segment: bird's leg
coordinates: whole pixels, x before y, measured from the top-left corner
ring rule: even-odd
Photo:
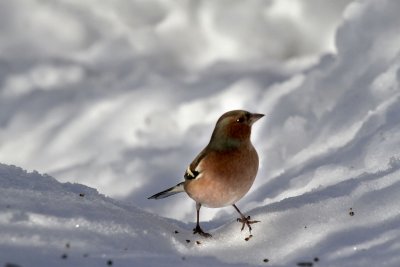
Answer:
[[[251,231],[252,229],[250,225],[256,223],[261,222],[256,220],[251,221],[250,218],[250,216],[247,216],[247,217],[241,213],[241,212],[237,207],[234,203],[233,206],[239,214],[240,214],[241,218],[238,218],[237,221],[242,223],[242,224],[241,230],[242,232],[246,224],[248,228],[251,235]]]
[[[197,217],[197,221],[196,226],[193,230],[193,234],[198,234],[204,237],[206,237],[208,238],[212,236],[212,235],[203,231],[200,226],[199,222],[199,218],[201,205],[200,203],[196,203]]]

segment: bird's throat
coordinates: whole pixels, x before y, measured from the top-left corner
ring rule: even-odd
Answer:
[[[238,149],[243,143],[241,140],[233,138],[229,138],[225,137],[226,138],[219,138],[215,140],[211,140],[210,144],[209,142],[209,147],[214,150],[222,151],[227,150]]]

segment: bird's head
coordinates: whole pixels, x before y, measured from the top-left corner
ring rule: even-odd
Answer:
[[[225,113],[219,118],[216,124],[210,141],[210,145],[216,148],[227,148],[236,147],[245,142],[250,141],[251,129],[252,125],[258,120],[264,116],[264,114],[253,113],[243,110],[234,110]]]

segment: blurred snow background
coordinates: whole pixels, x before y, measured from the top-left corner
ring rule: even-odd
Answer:
[[[126,200],[140,207],[174,219],[194,220],[194,204],[183,195],[164,201],[148,201],[146,197],[180,181],[185,168],[208,141],[216,119],[225,111],[238,108],[268,114],[254,129],[253,139],[261,158],[261,168],[252,193],[238,204],[245,209],[260,205],[260,201],[277,201],[333,182],[347,172],[358,173],[379,168],[400,151],[386,125],[396,125],[395,108],[398,104],[398,60],[399,42],[396,13],[399,9],[396,1],[386,1],[377,8],[372,0],[366,4],[355,3],[344,11],[350,1],[149,1],[20,1],[1,1],[0,80],[0,162],[49,173],[61,181],[78,182],[95,188],[112,197]],[[225,211],[204,209],[205,220]],[[389,142],[391,151],[380,150],[382,140]]]
[[[399,231],[400,109],[400,0],[335,1],[300,0],[252,1],[74,1],[16,0],[0,2],[0,163],[14,164],[30,170],[49,173],[61,182],[79,182],[122,202],[106,198],[80,185],[62,185],[46,176],[25,173],[7,166],[1,167],[2,206],[0,244],[4,255],[20,256],[7,241],[41,244],[25,252],[34,257],[43,245],[52,249],[56,239],[73,239],[87,249],[106,243],[100,250],[93,251],[95,259],[103,261],[102,249],[130,264],[136,253],[152,259],[158,251],[163,255],[158,261],[177,265],[176,255],[211,256],[223,262],[261,264],[260,260],[267,251],[276,266],[293,266],[296,261],[317,256],[324,260],[324,266],[398,266]],[[160,201],[148,201],[148,196],[180,181],[187,166],[208,141],[216,120],[223,112],[238,108],[267,114],[254,128],[253,141],[260,155],[261,168],[252,191],[237,205],[262,221],[251,243],[246,243],[238,232],[233,208],[203,210],[204,227],[212,231],[216,238],[200,249],[188,249],[184,237],[171,237],[171,231],[177,228],[185,235],[190,235],[191,221],[195,220],[194,203],[184,194]],[[82,220],[93,235],[82,236],[70,229],[88,208],[94,211]],[[92,198],[84,205],[76,199],[76,193],[83,190]],[[43,234],[47,228],[66,230],[52,239]],[[64,212],[57,212],[59,193],[66,198]],[[216,264],[207,258],[192,260],[191,265]],[[130,205],[179,221],[167,220],[134,208]],[[129,255],[120,252],[125,245],[131,247]],[[148,241],[142,246],[137,245],[143,238]],[[45,258],[38,257],[37,267]],[[349,217],[350,207],[356,213]],[[30,179],[39,179],[32,186]]]
[[[308,102],[320,102],[315,95],[303,92],[305,99],[298,103],[285,103],[285,97],[304,81],[302,74],[320,61],[321,55],[336,52],[335,31],[342,19],[343,10],[350,1],[288,1],[139,1],[123,0],[111,1],[17,0],[0,1],[0,162],[22,166],[27,169],[49,173],[61,181],[79,182],[96,188],[101,192],[113,197],[129,200],[139,206],[169,217],[193,220],[193,202],[179,199],[156,203],[148,201],[145,197],[181,180],[185,168],[207,142],[217,118],[225,111],[240,108],[266,113],[267,117],[255,129],[254,140],[262,158],[262,166],[256,186],[264,184],[282,170],[296,153],[304,149],[313,138],[309,135],[315,114],[297,111]],[[347,90],[347,88],[309,88],[328,98]],[[205,218],[210,218],[215,211],[205,211]],[[327,102],[334,104],[338,100],[333,96]]]

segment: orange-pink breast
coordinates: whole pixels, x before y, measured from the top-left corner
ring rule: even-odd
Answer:
[[[248,192],[252,185],[256,176],[258,168],[258,157],[257,153],[251,144],[248,148],[244,149],[236,150],[225,152],[218,152],[214,151],[209,153],[201,162],[198,167],[200,171],[199,178],[192,180],[187,180],[184,186],[185,190],[190,197],[197,202],[205,206],[215,208],[222,207],[234,204]]]

